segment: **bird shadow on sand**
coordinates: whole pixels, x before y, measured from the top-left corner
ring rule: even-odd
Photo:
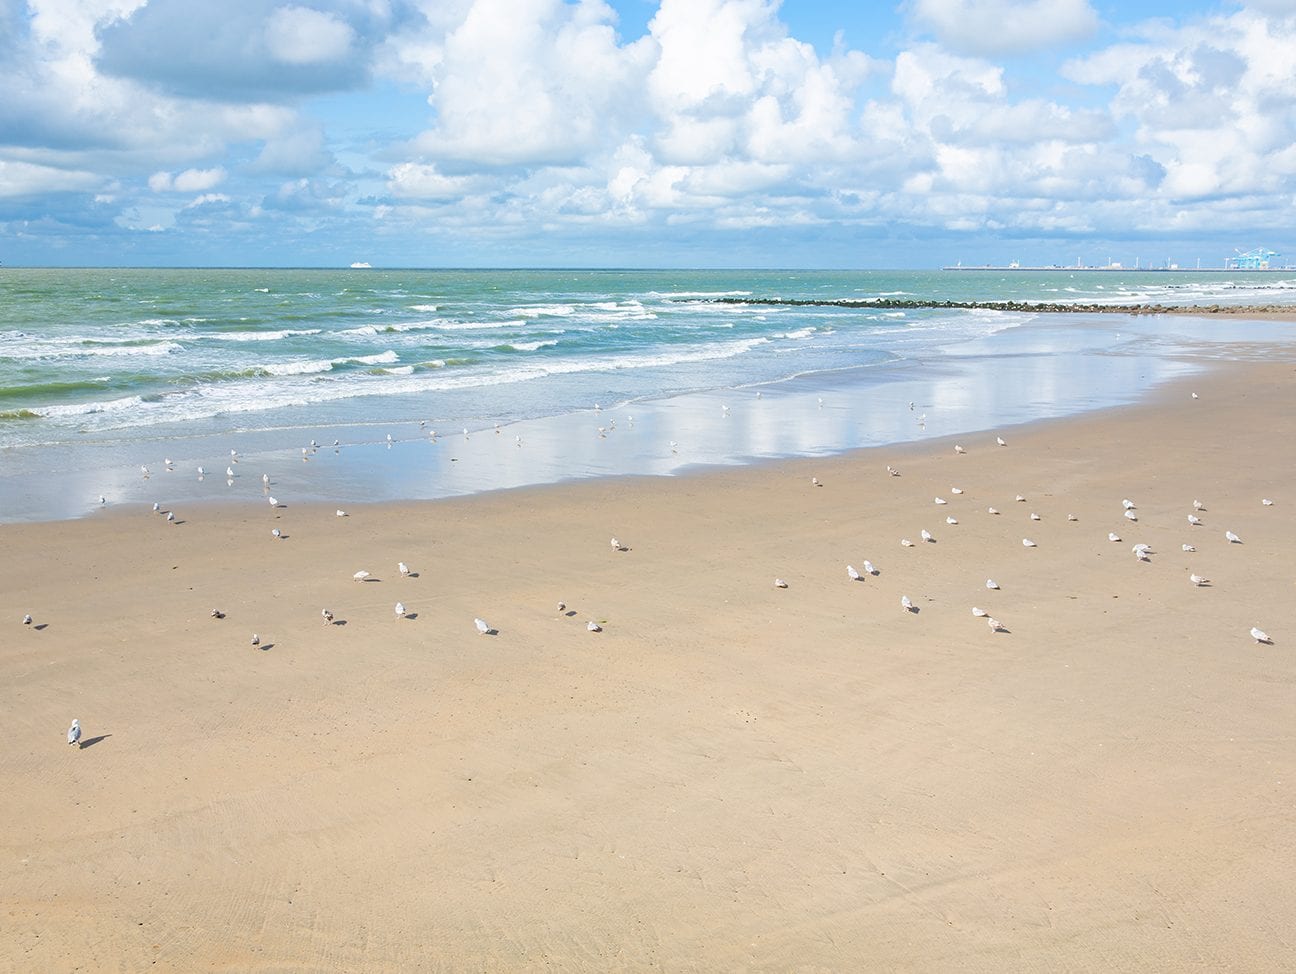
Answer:
[[[330,622],[330,625],[335,626],[342,627],[347,625],[348,621],[345,619],[335,619]]]
[[[408,612],[404,614],[403,618],[409,620],[415,620],[419,617],[419,613],[415,612]]]
[[[374,583],[381,582],[383,579],[374,577],[369,577],[359,580],[363,583]]]
[[[40,623],[31,627],[36,631],[42,631],[49,627],[49,623]]]
[[[111,734],[104,734],[89,738],[80,742],[79,747],[81,749],[86,749],[112,736]]]
[[[415,579],[420,577],[420,573],[416,572],[409,572],[404,576],[408,578]]]
[[[267,652],[274,648],[275,644],[273,643],[263,643],[258,648],[263,652]]]
[[[568,618],[575,617],[578,613],[574,610],[569,610],[563,614]]]
[[[911,614],[918,614],[921,612],[921,608],[915,605],[907,608],[906,611]]]

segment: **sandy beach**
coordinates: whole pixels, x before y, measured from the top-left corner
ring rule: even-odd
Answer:
[[[1296,377],[1291,349],[1255,349],[1254,359],[1164,387],[1139,406],[912,445],[666,478],[605,479],[417,504],[335,505],[193,505],[170,523],[144,506],[119,506],[79,521],[0,526],[0,684],[6,688],[5,748],[0,753],[0,969],[13,971],[806,970],[986,971],[1034,970],[1279,971],[1292,967],[1296,937],[1296,653]],[[72,717],[84,728],[80,748],[63,743]],[[993,633],[974,605],[1003,624]]]

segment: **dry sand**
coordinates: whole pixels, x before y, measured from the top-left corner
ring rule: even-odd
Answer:
[[[1296,517],[1296,371],[1273,362],[1224,366],[1132,408],[1014,430],[900,448],[661,480],[597,481],[452,501],[352,509],[288,506],[178,511],[175,525],[143,509],[109,511],[85,521],[0,527],[0,672],[5,698],[0,774],[0,968],[11,970],[532,970],[1277,971],[1296,965]],[[881,573],[852,583],[845,569],[868,558]],[[70,718],[81,718],[84,748],[63,743]],[[989,609],[1008,630],[992,634],[971,606]],[[1205,502],[1201,528],[1187,524],[1195,497]],[[1147,565],[1130,553],[1137,541],[1154,546]],[[1137,524],[1121,517],[1124,497],[1137,502]],[[1273,635],[1273,646],[1251,640],[1253,624]],[[499,631],[479,637],[474,615]]]

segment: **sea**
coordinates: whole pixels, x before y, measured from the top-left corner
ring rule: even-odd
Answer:
[[[1188,375],[1246,343],[1291,341],[1293,324],[1236,317],[1207,318],[765,304],[755,300],[851,300],[1011,301],[1094,304],[1296,304],[1296,273],[1081,271],[408,270],[358,269],[65,269],[0,267],[0,522],[80,517],[110,505],[260,500],[268,476],[278,492],[302,500],[345,503],[445,497],[594,476],[673,475],[708,466],[812,456],[1022,423],[1130,402],[1171,378]]]

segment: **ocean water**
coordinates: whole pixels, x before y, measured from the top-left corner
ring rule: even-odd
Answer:
[[[356,500],[439,496],[593,475],[674,472],[694,465],[821,453],[1015,422],[1126,401],[1158,382],[1192,368],[1181,354],[1239,340],[1286,341],[1288,326],[1211,320],[1043,316],[985,311],[855,309],[711,303],[707,298],[897,298],[1112,303],[1296,304],[1296,277],[1268,274],[1011,272],[182,270],[4,268],[0,270],[0,520],[39,519],[85,514],[110,494],[114,503],[169,497],[220,499],[248,496],[263,467],[304,498]],[[888,407],[884,410],[859,410],[861,396]],[[919,403],[909,417],[892,407]]]

